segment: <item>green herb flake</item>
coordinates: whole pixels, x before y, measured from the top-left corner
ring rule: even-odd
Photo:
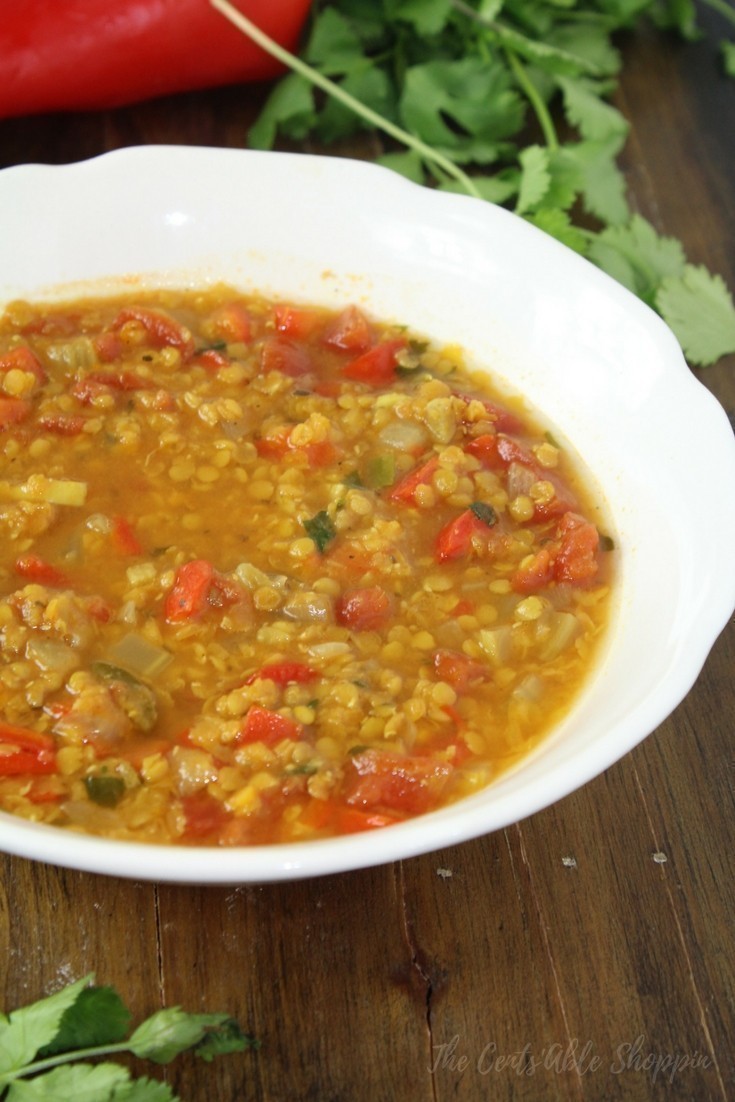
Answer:
[[[303,526],[308,536],[312,539],[320,553],[324,553],[325,549],[337,535],[336,527],[326,511],[324,509],[303,522]]]
[[[489,527],[493,526],[497,521],[497,515],[492,506],[483,502],[477,501],[472,503],[469,507],[472,513],[481,521]]]

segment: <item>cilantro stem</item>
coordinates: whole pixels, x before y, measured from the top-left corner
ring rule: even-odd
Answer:
[[[556,152],[559,147],[558,138],[555,127],[547,107],[535,86],[528,76],[524,67],[515,53],[506,46],[504,50],[510,66],[519,84],[534,110],[548,148],[552,152]]]
[[[6,1085],[15,1080],[40,1073],[66,1063],[77,1062],[85,1059],[111,1055],[130,1051],[128,1041],[123,1042],[74,1050],[36,1061],[0,1075],[0,1091]]]
[[[723,16],[735,25],[735,9],[725,0],[704,0],[705,4]]]
[[[382,131],[400,143],[413,150],[425,161],[436,166],[459,182],[467,193],[476,198],[482,197],[469,176],[452,161],[416,137],[377,113],[347,92],[337,84],[278,44],[253,23],[227,0],[209,0],[210,4],[267,53],[291,70],[336,99],[372,126]]]

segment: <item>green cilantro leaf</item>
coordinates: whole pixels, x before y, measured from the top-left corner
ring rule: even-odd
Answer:
[[[64,1012],[60,1020],[58,1031],[52,1041],[37,1053],[41,1059],[52,1055],[72,1050],[112,1044],[122,1041],[127,1035],[130,1024],[131,1014],[114,988],[90,986],[82,989],[76,999]]]
[[[194,1054],[208,1063],[218,1056],[243,1051],[248,1048],[257,1049],[261,1046],[258,1040],[243,1033],[235,1020],[227,1018],[216,1027],[208,1030],[203,1038],[194,1048]]]
[[[559,77],[558,82],[563,94],[565,113],[570,123],[577,128],[582,137],[594,141],[605,141],[610,138],[625,137],[629,129],[627,121],[617,109],[604,101],[591,82],[579,79],[571,80],[565,77]]]
[[[307,534],[314,542],[319,552],[322,554],[330,542],[336,537],[337,533],[334,523],[326,511],[323,510],[303,522],[303,526]]]
[[[550,155],[548,149],[537,145],[533,145],[525,148],[521,153],[519,159],[521,170],[520,186],[516,203],[516,213],[523,214],[537,207],[547,194],[551,183],[551,177],[549,169]]]
[[[439,59],[410,67],[405,74],[400,102],[400,116],[405,126],[423,141],[451,155],[459,162],[473,161],[479,164],[487,164],[497,159],[504,139],[509,137],[522,125],[524,114],[523,102],[515,89],[509,72],[502,64],[489,63],[478,57],[467,57],[454,60]]]
[[[625,225],[608,227],[599,234],[597,242],[590,250],[590,258],[596,261],[600,258],[610,257],[610,252],[604,253],[605,249],[618,253],[629,267],[625,279],[620,280],[650,305],[654,306],[657,290],[662,280],[671,277],[680,277],[683,273],[686,261],[682,245],[675,239],[658,235],[651,224],[636,213]]]
[[[121,1099],[129,1099],[138,1102],[169,1102],[173,1097],[169,1088],[164,1084],[156,1084],[157,1088],[162,1086],[167,1093],[137,1095],[128,1093],[131,1083],[130,1074],[124,1067],[111,1063],[90,1064],[81,1063],[61,1066],[28,1080],[17,1080],[12,1083],[6,1097],[6,1102],[103,1102],[117,1102]]]
[[[567,246],[582,255],[586,255],[588,247],[588,242],[585,234],[573,225],[569,215],[566,211],[553,207],[543,207],[538,210],[525,216],[526,220]]]
[[[247,137],[251,148],[267,150],[273,147],[279,129],[297,139],[305,136],[316,123],[317,117],[312,88],[304,78],[297,74],[289,74],[275,86],[255,124],[251,128]]]
[[[674,332],[690,362],[701,367],[715,362],[722,356],[735,352],[735,305],[721,277],[712,275],[702,267],[687,265],[682,274],[664,279],[656,294],[656,304],[664,319]]]
[[[226,1014],[189,1014],[177,1007],[162,1009],[143,1022],[133,1033],[129,1042],[129,1049],[138,1057],[149,1059],[157,1063],[168,1063],[181,1053],[199,1044],[205,1037],[208,1031],[221,1026],[230,1020]]]
[[[0,1085],[3,1076],[28,1064],[42,1048],[52,1044],[59,1030],[64,1014],[76,1001],[94,977],[90,975],[31,1005],[14,1011],[7,1017],[0,1017]]]

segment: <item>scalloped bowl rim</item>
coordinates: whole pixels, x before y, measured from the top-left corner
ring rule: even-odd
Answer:
[[[226,849],[166,846],[101,839],[0,814],[0,851],[83,871],[163,882],[229,884],[283,880],[347,871],[435,851],[505,827],[561,799],[611,766],[663,722],[689,691],[735,606],[735,566],[728,552],[735,542],[735,510],[722,510],[721,486],[735,486],[735,441],[723,409],[690,371],[669,328],[639,300],[586,261],[511,213],[471,197],[429,191],[373,164],[341,158],[202,147],[148,146],[125,149],[67,165],[24,165],[0,171],[0,237],[5,241],[0,306],[13,298],[55,299],[152,286],[179,287],[228,282],[250,291],[336,306],[355,300],[380,318],[399,320],[441,342],[459,343],[473,367],[486,367],[508,392],[523,395],[584,458],[619,545],[613,622],[589,683],[566,718],[525,761],[478,794],[441,810],[384,830],[320,841]],[[687,454],[676,448],[677,434],[686,426]]]

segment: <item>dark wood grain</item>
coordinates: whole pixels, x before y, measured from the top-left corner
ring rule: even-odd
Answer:
[[[410,1100],[488,1099],[604,1102],[673,1099],[724,1102],[735,1092],[735,976],[733,934],[735,628],[731,623],[716,644],[698,681],[679,708],[649,739],[601,777],[546,811],[492,836],[400,864],[301,883],[209,889],[151,885],[59,870],[8,857],[0,859],[0,996],[9,1010],[90,971],[120,990],[138,1018],[163,1005],[181,1004],[192,1010],[226,1010],[261,1041],[261,1049],[206,1065],[186,1056],[161,1073],[190,1102]],[[735,87],[721,76],[710,40],[684,45],[645,31],[623,41],[625,68],[618,103],[634,126],[622,161],[634,206],[661,231],[681,239],[691,259],[718,272],[735,287]],[[241,146],[267,89],[249,88],[175,97],[112,112],[0,121],[0,164],[72,161],[125,145],[158,142]],[[735,358],[697,374],[731,413],[735,408]],[[733,508],[733,488],[722,486],[722,508]]]

